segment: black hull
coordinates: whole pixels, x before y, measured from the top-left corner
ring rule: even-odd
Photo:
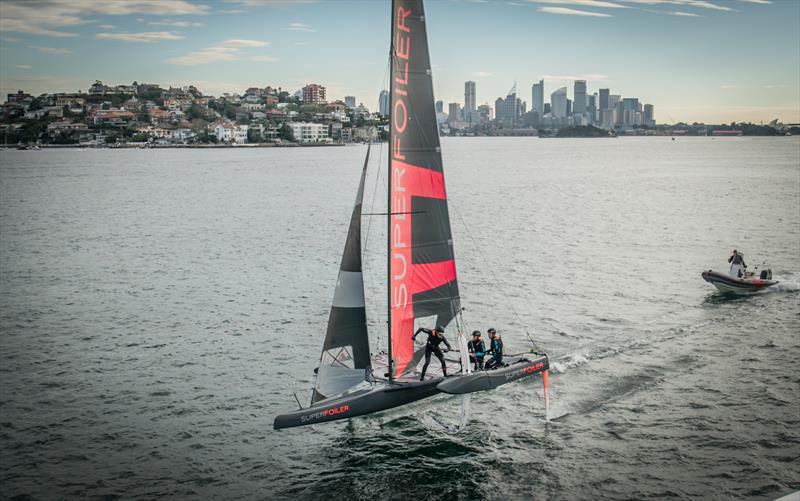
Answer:
[[[442,381],[441,377],[420,382],[416,382],[388,384],[323,401],[313,406],[277,416],[274,421],[274,429],[280,429],[315,424],[339,420],[378,412],[400,406],[438,394],[437,384]]]
[[[513,381],[542,372],[549,369],[549,358],[545,355],[523,355],[518,357],[506,357],[509,364],[507,367],[483,371],[479,371],[443,380],[436,386],[440,391],[451,394],[463,394],[491,390]]]

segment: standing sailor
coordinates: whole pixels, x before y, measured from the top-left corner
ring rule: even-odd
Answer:
[[[443,342],[447,347],[448,351],[452,349],[450,344],[444,337],[444,326],[439,325],[433,330],[420,327],[411,338],[415,340],[417,335],[421,332],[428,334],[425,350],[425,361],[419,381],[423,381],[431,359],[431,354],[435,355],[441,363],[443,376],[447,378],[445,358],[442,351],[438,346]]]
[[[482,370],[484,367],[484,360],[486,349],[485,344],[481,338],[481,332],[475,329],[472,334],[472,339],[468,344],[468,348],[470,360],[474,365],[472,370]]]
[[[728,262],[731,263],[730,275],[736,277],[743,277],[743,270],[747,268],[742,255],[738,254],[737,250],[734,249],[731,256],[729,257]]]

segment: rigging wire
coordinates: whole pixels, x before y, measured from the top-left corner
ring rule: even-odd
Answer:
[[[531,335],[509,297],[506,293],[503,284],[497,276],[493,268],[478,244],[474,236],[469,230],[462,215],[452,200],[448,200],[450,206],[451,205],[458,216],[465,231],[474,245],[486,266],[489,270],[494,280],[494,285],[501,293],[517,320],[523,328],[527,337],[533,345],[535,351],[538,352],[539,348],[532,335]]]
[[[386,189],[386,181],[383,177],[381,168],[384,156],[384,142],[380,140],[378,159],[371,203],[369,212],[373,214],[377,196],[377,190],[380,183]],[[368,220],[362,253],[362,257],[366,255],[372,223],[371,216]],[[389,58],[385,67],[383,75],[381,79],[381,85],[384,89],[388,86],[389,72],[391,62]],[[370,277],[370,286],[373,297],[378,297],[377,290],[377,286],[375,282],[375,273],[369,273]],[[375,352],[380,354],[380,340],[382,336],[376,336]],[[362,259],[365,265],[368,260]],[[362,263],[362,272],[364,267]],[[364,215],[362,210],[362,216]]]

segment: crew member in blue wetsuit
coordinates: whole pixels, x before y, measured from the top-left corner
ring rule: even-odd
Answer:
[[[488,352],[493,357],[485,365],[486,370],[503,366],[503,343],[501,338],[494,328],[490,328],[488,331],[490,338],[490,348]]]
[[[425,352],[425,361],[419,381],[423,381],[431,359],[431,354],[435,355],[441,363],[444,377],[447,377],[445,359],[442,351],[438,346],[443,342],[447,347],[448,351],[452,349],[450,344],[444,337],[444,326],[439,325],[433,330],[420,327],[411,338],[415,340],[417,335],[421,332],[428,334]]]
[[[483,369],[486,350],[484,341],[482,340],[480,331],[476,330],[472,334],[472,339],[468,344],[468,348],[470,360],[473,364],[473,370],[478,370]]]

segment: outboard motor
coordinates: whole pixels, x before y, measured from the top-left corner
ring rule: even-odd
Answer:
[[[768,269],[763,269],[760,273],[760,278],[764,280],[771,280],[772,276],[771,269],[767,268]]]

